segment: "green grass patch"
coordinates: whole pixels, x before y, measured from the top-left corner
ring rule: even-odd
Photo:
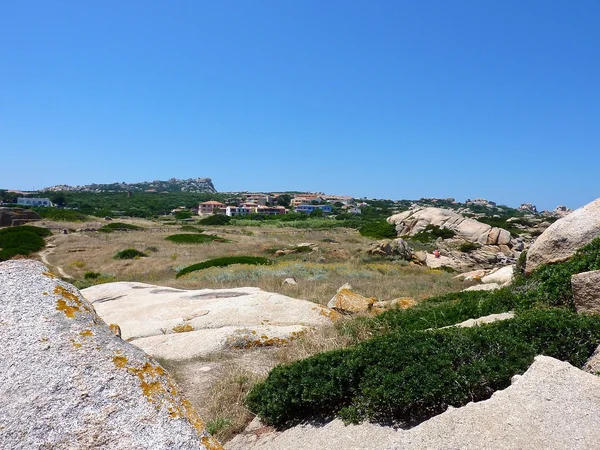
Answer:
[[[206,269],[212,267],[224,267],[236,264],[259,265],[267,265],[272,263],[269,259],[261,257],[249,256],[234,256],[228,257],[216,258],[192,265],[186,267],[182,269],[177,273],[176,278],[178,278],[186,274],[196,271]]]
[[[147,257],[148,255],[144,253],[133,248],[129,248],[116,253],[113,259],[134,259],[142,257]]]
[[[578,315],[565,310],[540,310],[526,312],[514,319],[473,328],[398,332],[370,340],[351,348],[320,354],[292,364],[276,367],[264,382],[256,386],[247,397],[248,407],[266,423],[281,427],[293,425],[305,420],[339,417],[351,423],[367,419],[383,424],[414,425],[446,410],[448,406],[459,407],[471,402],[488,399],[495,391],[509,387],[512,376],[525,372],[537,354],[543,354],[567,361],[579,368],[600,343],[600,317]]]
[[[101,227],[98,231],[100,232],[109,233],[116,231],[130,231],[141,230],[144,228],[135,225],[118,222],[114,222],[105,225]]]
[[[204,230],[196,226],[192,225],[183,225],[180,227],[180,231],[189,232],[201,233],[205,231]]]
[[[177,234],[166,237],[165,239],[175,243],[184,244],[197,244],[211,242],[229,242],[228,240],[221,237],[216,236],[207,234]]]

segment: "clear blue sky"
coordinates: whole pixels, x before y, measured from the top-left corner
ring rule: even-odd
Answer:
[[[231,1],[43,1],[21,0],[0,3],[0,188],[29,189],[61,184],[211,177],[218,191],[305,190],[379,198],[482,197],[513,206],[527,201],[552,210],[558,203],[576,208],[600,196],[600,25],[600,2],[588,0],[418,1],[259,0]]]

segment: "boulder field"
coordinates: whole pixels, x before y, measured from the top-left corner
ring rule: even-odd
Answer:
[[[95,308],[98,313],[106,322],[119,325],[124,339],[139,347],[153,356],[173,360],[182,360],[204,356],[231,348],[243,348],[283,344],[301,335],[309,328],[331,323],[338,313],[309,301],[295,299],[279,294],[266,292],[252,287],[225,289],[184,290],[133,282],[117,282],[98,285],[82,290],[82,294]]]
[[[202,421],[188,400],[181,395],[178,387],[161,365],[138,348],[119,338],[96,313],[93,307],[73,286],[58,279],[40,262],[28,260],[16,260],[0,263],[0,339],[2,346],[0,359],[0,449],[70,449],[93,448],[129,449],[136,448],[159,449],[218,449],[222,446],[207,433]]]

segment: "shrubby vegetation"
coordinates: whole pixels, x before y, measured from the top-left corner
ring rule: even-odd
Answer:
[[[359,228],[359,233],[364,236],[376,239],[393,239],[397,237],[396,226],[385,221],[376,221],[374,222],[367,223]]]
[[[468,241],[461,244],[460,243],[459,250],[462,252],[469,253],[478,249],[482,246],[478,245],[480,244],[469,242]]]
[[[230,223],[232,219],[228,216],[220,214],[214,214],[216,215],[211,215],[204,218],[198,222],[204,225],[226,225]]]
[[[513,375],[525,372],[536,354],[543,354],[567,361],[580,368],[600,342],[600,317],[574,313],[570,281],[571,275],[585,271],[600,269],[600,239],[596,239],[566,262],[540,267],[528,277],[518,275],[512,286],[493,292],[464,292],[431,298],[407,310],[391,310],[376,317],[356,319],[340,326],[340,331],[357,343],[354,347],[316,355],[295,363],[274,369],[265,382],[256,386],[247,398],[249,407],[267,423],[278,426],[287,426],[303,420],[339,417],[354,422],[367,419],[387,424],[413,425],[443,411],[449,406],[461,406],[469,402],[489,398],[494,391],[508,386]],[[510,310],[517,311],[514,319],[473,328],[457,328],[439,329],[469,319]],[[376,336],[372,339],[359,342],[366,336]]]
[[[206,269],[212,267],[223,267],[236,264],[263,265],[271,264],[271,261],[267,258],[251,256],[234,256],[228,257],[217,258],[205,261],[204,262],[188,266],[179,271],[176,276],[178,278],[186,274],[196,271]]]
[[[417,233],[409,238],[410,240],[425,243],[433,242],[439,238],[446,239],[453,238],[456,234],[453,230],[446,228],[442,228],[436,225],[428,224],[424,230]]]
[[[99,232],[107,233],[111,233],[115,231],[130,231],[141,230],[144,228],[139,226],[118,222],[114,222],[107,224],[98,229]]]
[[[38,213],[42,218],[57,221],[67,221],[72,222],[85,221],[89,219],[88,216],[78,211],[66,209],[62,209],[53,207],[37,207],[32,209]]]
[[[576,314],[562,310],[525,312],[515,319],[474,328],[421,331],[397,331],[362,343],[352,348],[319,354],[292,364],[275,368],[264,383],[257,385],[248,396],[247,403],[266,423],[277,426],[291,425],[307,419],[340,417],[352,423],[367,419],[386,424],[413,425],[444,411],[449,406],[458,407],[472,401],[479,401],[489,398],[494,391],[508,387],[512,375],[525,372],[536,354],[545,354],[581,366],[600,342],[600,318]]]
[[[144,253],[133,248],[128,248],[117,253],[113,258],[116,259],[134,259],[142,257],[147,257],[148,255]]]
[[[15,256],[20,255],[25,256],[42,250],[45,246],[44,237],[50,236],[52,232],[45,228],[23,225],[16,227],[12,227],[0,229],[0,261],[8,260]]]
[[[207,234],[178,234],[169,236],[165,238],[165,239],[175,243],[182,244],[195,244],[211,242],[229,242],[228,240],[221,237]]]

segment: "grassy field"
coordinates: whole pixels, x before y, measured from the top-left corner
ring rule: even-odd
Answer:
[[[373,241],[360,235],[356,230],[344,228],[310,230],[306,229],[238,226],[202,226],[205,233],[225,238],[226,242],[211,241],[191,244],[175,243],[165,239],[171,235],[185,233],[179,225],[141,219],[122,220],[143,229],[108,233],[85,231],[54,235],[53,240],[56,246],[48,257],[51,265],[58,266],[75,279],[78,286],[83,287],[99,281],[136,281],[188,289],[252,286],[320,303],[325,305],[343,283],[350,283],[356,291],[366,296],[384,300],[407,296],[419,299],[458,290],[464,286],[447,273],[409,265],[404,262],[371,257],[364,252]],[[225,256],[259,256],[273,259],[273,265],[259,267],[239,265],[210,268],[175,279],[177,272],[186,266]],[[316,244],[316,248],[309,252],[294,253],[278,257],[273,255],[273,249],[288,249],[303,243]],[[86,223],[47,223],[47,225],[68,229],[91,229],[106,224],[101,221]],[[146,253],[149,257],[127,260],[118,260],[113,258],[116,253],[131,248]],[[101,278],[84,280],[85,272],[94,272],[102,274]],[[283,280],[290,277],[297,281],[298,285],[282,285]]]

